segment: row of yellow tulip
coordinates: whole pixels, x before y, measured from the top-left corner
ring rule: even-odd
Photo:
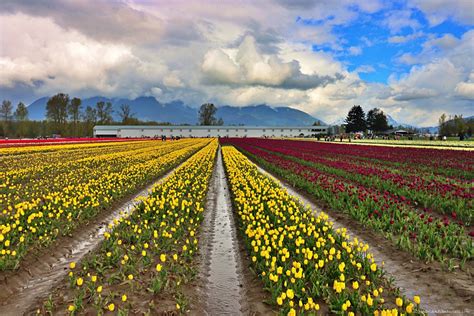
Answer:
[[[223,146],[223,156],[232,195],[235,210],[238,214],[242,234],[254,266],[265,286],[270,291],[272,303],[280,307],[281,314],[322,314],[329,313],[355,315],[378,315],[421,314],[419,297],[415,297],[413,302],[404,297],[399,297],[397,292],[384,277],[383,269],[377,266],[369,250],[369,246],[355,239],[351,240],[344,229],[335,229],[324,213],[315,214],[311,209],[305,207],[277,183],[261,173],[246,157],[233,147]]]
[[[67,234],[86,220],[94,217],[117,200],[133,192],[177,165],[207,144],[210,140],[182,140],[184,141],[163,143],[157,141],[129,143],[119,151],[115,152],[104,146],[99,146],[89,156],[63,162],[57,161],[45,166],[38,162],[30,167],[2,175],[4,185],[0,190],[3,195],[2,205],[3,210],[0,216],[0,270],[16,268],[24,256],[34,246],[50,244],[60,234]],[[37,167],[39,171],[35,173]]]
[[[68,161],[73,161],[93,156],[98,153],[102,154],[127,151],[132,147],[138,149],[141,147],[145,148],[150,146],[151,141],[125,141],[123,142],[97,143],[73,144],[68,144],[45,146],[36,146],[18,147],[0,148],[0,175],[3,176],[9,172],[18,172],[23,169],[29,172],[35,172],[55,163],[62,164]]]
[[[186,308],[186,302],[180,290],[181,286],[193,277],[194,272],[190,263],[197,250],[198,242],[196,234],[203,217],[205,199],[214,164],[218,142],[214,140],[189,159],[168,178],[153,188],[152,192],[129,216],[122,218],[109,228],[104,240],[98,249],[79,264],[71,263],[68,279],[69,286],[54,292],[50,300],[39,309],[39,313],[66,311],[71,313],[90,314],[108,311],[121,315],[129,313],[142,313],[155,314],[180,312]]]

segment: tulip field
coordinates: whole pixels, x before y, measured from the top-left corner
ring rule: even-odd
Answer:
[[[209,145],[202,149],[174,172],[166,181],[154,187],[151,194],[128,216],[120,219],[105,236],[105,240],[98,249],[81,263],[81,268],[74,262],[70,264],[70,271],[66,282],[68,287],[62,290],[55,304],[46,305],[45,310],[51,312],[56,310],[79,311],[83,313],[99,313],[104,310],[120,313],[128,313],[132,307],[141,305],[141,301],[155,300],[157,312],[161,310],[160,293],[164,292],[175,297],[176,303],[171,306],[172,310],[186,309],[186,301],[182,299],[179,290],[180,283],[185,283],[192,273],[189,269],[189,264],[197,249],[197,241],[196,234],[203,217],[203,204],[212,170],[218,142],[214,141]]]
[[[448,263],[455,261],[463,264],[471,260],[474,254],[473,238],[474,234],[472,224],[474,213],[474,156],[473,152],[457,151],[440,151],[433,149],[386,148],[366,146],[356,146],[295,141],[251,139],[233,139],[228,142],[235,145],[261,164],[328,205],[332,209],[347,213],[354,219],[378,231],[404,249],[413,253],[422,260],[435,260]]]
[[[242,229],[245,233],[245,242],[250,250],[254,266],[261,276],[266,288],[271,292],[273,303],[281,307],[282,314],[295,315],[297,310],[301,312],[316,313],[324,306],[322,313],[326,314],[331,311],[352,315],[358,314],[365,315],[376,313],[394,315],[405,312],[416,314],[420,312],[417,305],[405,298],[397,297],[396,291],[386,287],[386,281],[383,277],[383,273],[374,262],[367,246],[355,240],[348,240],[344,230],[334,230],[323,213],[315,217],[310,210],[306,209],[274,182],[260,173],[250,161],[233,147],[223,147],[224,158],[234,199],[235,209],[242,224]]]
[[[119,315],[216,315],[225,312],[232,315],[415,315],[435,314],[442,308],[447,313],[468,312],[472,303],[474,239],[474,151],[342,144],[298,140],[243,138],[196,138],[169,141],[136,139],[113,141],[32,144],[0,148],[0,314]],[[209,300],[211,286],[221,299]],[[236,302],[214,310],[216,302]],[[224,265],[219,265],[219,256],[225,256]],[[398,255],[408,259],[396,261]]]
[[[193,141],[178,143],[159,143],[149,142],[82,145],[63,145],[36,147],[27,147],[3,149],[0,174],[2,181],[0,185],[0,207],[3,211],[0,220],[0,270],[16,268],[23,256],[36,247],[49,244],[60,234],[67,234],[79,224],[96,216],[102,209],[156,177],[175,166],[205,145],[206,141]]]

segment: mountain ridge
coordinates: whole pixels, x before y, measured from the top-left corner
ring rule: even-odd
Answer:
[[[82,99],[82,107],[83,111],[87,106],[95,106],[98,101],[111,102],[114,111],[113,116],[114,120],[119,120],[119,109],[122,104],[126,104],[130,106],[132,114],[138,119],[142,121],[147,121],[168,122],[172,124],[197,124],[198,118],[198,109],[187,105],[182,100],[174,100],[166,103],[162,103],[152,96],[141,96],[134,99],[118,98],[109,98],[101,96],[96,96]],[[259,104],[240,107],[225,105],[217,107],[216,118],[222,118],[226,125],[256,125],[279,126],[302,125],[311,125],[318,120],[322,125],[326,124],[321,120],[312,116],[305,112],[289,107],[272,107],[266,104]],[[50,97],[42,97],[28,105],[29,117],[32,120],[44,120],[46,115],[46,103]]]

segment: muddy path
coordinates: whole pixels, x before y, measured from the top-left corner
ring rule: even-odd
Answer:
[[[369,250],[374,256],[377,265],[382,266],[386,272],[388,279],[393,279],[394,283],[408,298],[413,299],[413,295],[420,295],[422,300],[421,305],[430,315],[450,315],[454,314],[467,315],[474,313],[473,303],[474,289],[474,280],[470,273],[458,270],[451,272],[445,271],[440,264],[435,262],[427,263],[422,262],[410,254],[399,249],[389,240],[358,223],[345,214],[335,212],[325,208],[324,212],[329,216],[329,220],[333,222],[335,228],[346,228],[350,238],[356,238],[370,246]],[[305,192],[296,189],[286,182],[257,165],[258,170],[279,182],[292,195],[299,199],[302,203],[309,206],[316,212],[323,211],[318,202],[311,196]]]
[[[200,258],[198,282],[198,296],[201,304],[195,304],[190,314],[201,315],[265,315],[272,314],[271,308],[263,302],[267,297],[262,284],[255,274],[249,269],[250,261],[246,254],[244,246],[239,240],[235,215],[233,211],[220,149],[219,149],[208,193],[204,218],[200,233]]]
[[[154,186],[162,182],[184,163],[182,163],[168,172],[140,191],[111,209],[104,212],[74,232],[72,237],[64,236],[59,237],[49,248],[40,250],[37,254],[28,255],[18,270],[14,271],[7,271],[0,273],[0,315],[21,315],[31,311],[35,304],[47,298],[52,289],[67,275],[70,263],[79,261],[98,246],[103,239],[103,235],[107,230],[109,224],[128,214],[140,203],[140,199],[148,196]]]

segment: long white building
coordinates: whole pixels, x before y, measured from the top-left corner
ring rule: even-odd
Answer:
[[[134,138],[147,137],[152,138],[164,136],[169,137],[179,137],[183,138],[194,137],[310,137],[319,134],[326,134],[328,131],[328,126],[170,126],[135,126],[103,125],[94,126],[94,137],[105,137]]]

